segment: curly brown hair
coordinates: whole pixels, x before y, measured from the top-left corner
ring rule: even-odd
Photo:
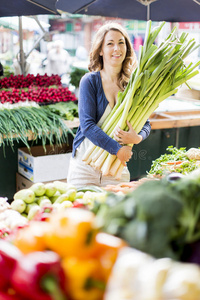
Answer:
[[[99,71],[103,69],[103,59],[100,55],[101,50],[104,39],[105,36],[107,32],[111,30],[118,31],[124,36],[126,44],[127,49],[126,56],[122,64],[122,67],[120,75],[118,80],[118,84],[121,90],[124,90],[134,69],[136,68],[137,64],[137,59],[129,37],[128,34],[124,28],[118,23],[113,22],[109,22],[105,24],[97,31],[97,32],[94,39],[90,53],[89,58],[90,56],[90,62],[88,66],[88,68],[90,72],[95,71]]]

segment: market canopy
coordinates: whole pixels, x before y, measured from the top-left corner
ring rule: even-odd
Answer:
[[[32,15],[51,14],[58,14],[58,13],[55,6],[56,0],[48,0],[48,4],[45,0],[39,1],[42,2],[46,2],[45,5],[41,5],[34,3],[30,2],[27,0],[1,0],[0,3],[0,17],[13,16],[23,16]]]
[[[181,22],[200,22],[200,0],[78,0],[72,1],[62,0],[58,0],[56,4],[56,8],[63,11],[74,14],[75,13],[90,15],[94,15],[111,17],[129,19],[142,20],[146,20],[150,19],[154,21]]]

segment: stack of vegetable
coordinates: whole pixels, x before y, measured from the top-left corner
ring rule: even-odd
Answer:
[[[32,221],[24,228],[18,229],[8,241],[0,241],[0,266],[3,271],[0,275],[0,299],[31,300],[68,300],[102,300],[108,279],[119,252],[126,244],[123,240],[105,233],[100,232],[96,226],[95,221],[95,216],[92,212],[78,208],[75,209],[69,208],[61,212],[52,214],[47,222]]]
[[[69,132],[73,137],[74,134],[63,121],[59,115],[53,112],[49,109],[45,109],[44,107],[41,107],[33,102],[34,103],[26,103],[26,105],[18,106],[17,107],[13,104],[6,108],[2,107],[0,110],[0,145],[4,145],[8,144],[13,148],[13,139],[20,140],[25,144],[28,149],[30,149],[30,146],[28,142],[28,138],[31,133],[32,139],[37,140],[41,138],[44,149],[48,139],[51,145],[56,144],[60,145],[64,143],[68,143],[68,136]]]
[[[115,235],[124,239],[128,244],[137,249],[147,253],[157,258],[169,257],[181,261],[188,261],[200,264],[200,257],[199,253],[200,241],[200,234],[199,230],[200,218],[200,168],[187,175],[183,175],[175,176],[171,174],[160,180],[152,180],[145,182],[132,192],[125,195],[114,194],[112,193],[108,195],[105,203],[101,204],[97,210],[97,220],[105,232]]]
[[[51,300],[56,299],[69,300],[103,300],[122,299],[145,300],[176,299],[199,300],[200,294],[200,270],[198,263],[200,266],[200,235],[199,231],[200,217],[200,170],[198,169],[186,176],[182,175],[176,178],[170,175],[160,180],[150,180],[142,184],[134,191],[125,195],[112,193],[108,193],[106,198],[92,207],[92,212],[87,209],[73,208],[64,208],[53,212],[42,222],[34,220],[29,221],[23,228],[19,228],[10,234],[6,240],[0,242],[0,266],[4,271],[0,276],[0,299],[27,300],[43,299]],[[56,190],[49,190],[41,184],[34,184],[26,199],[31,202],[34,197],[41,197],[45,194],[52,195]],[[61,196],[67,193],[66,187],[72,190],[67,183],[58,183]],[[71,195],[76,202],[78,191],[68,194],[68,200]],[[89,192],[83,189],[84,193]]]
[[[13,148],[13,139],[20,140],[29,148],[28,137],[31,133],[31,138],[37,140],[41,138],[44,149],[47,139],[50,144],[57,144],[68,143],[68,133],[74,134],[61,119],[70,120],[78,116],[78,111],[77,104],[73,101],[77,100],[73,94],[69,91],[67,87],[62,87],[61,82],[61,78],[57,75],[47,76],[49,75],[36,75],[28,74],[27,76],[19,75],[15,76],[5,77],[0,80],[0,85],[1,89],[0,94],[0,145],[3,144],[5,150],[5,145],[8,144]]]
[[[200,149],[196,148],[191,148],[187,151],[185,147],[183,148],[177,149],[176,147],[170,146],[166,149],[169,153],[162,154],[161,156],[154,161],[152,163],[150,170],[148,174],[148,177],[154,177],[161,178],[161,177],[171,173],[174,172],[186,175],[190,173],[194,170],[200,167]]]
[[[53,104],[46,105],[44,108],[51,111],[52,112],[58,115],[63,119],[68,120],[74,120],[75,117],[78,117],[78,105],[74,102],[70,101],[68,102],[61,102]]]
[[[92,209],[96,200],[99,204],[106,200],[106,192],[102,189],[98,187],[92,186],[85,187],[77,189],[72,185],[65,182],[57,181],[53,181],[55,182],[43,183],[41,182],[35,183],[29,188],[20,190],[14,194],[13,199],[11,203],[11,208],[21,214],[29,220],[35,219],[40,220],[44,219],[46,215],[45,212],[51,212],[63,210],[68,207],[72,207],[75,208],[80,207],[90,209]]]
[[[73,101],[77,100],[76,98],[67,87],[62,87],[60,77],[57,75],[53,75],[49,76],[45,74],[46,75],[39,75],[35,76],[31,74],[26,75],[28,76],[18,75],[16,76],[12,75],[8,78],[5,77],[0,80],[0,103],[4,104],[5,103],[15,103],[29,101],[33,101],[40,104],[45,104],[52,103]]]
[[[177,88],[191,78],[200,72],[194,70],[200,63],[193,65],[192,63],[185,67],[184,59],[194,51],[197,47],[194,39],[187,40],[188,34],[182,33],[179,39],[176,35],[176,29],[175,27],[165,41],[158,46],[154,44],[156,38],[164,25],[164,22],[159,26],[151,30],[151,21],[148,21],[147,26],[144,44],[140,49],[137,67],[133,73],[125,90],[123,93],[119,93],[117,102],[111,113],[100,128],[113,139],[115,127],[118,125],[122,130],[128,130],[126,119],[130,122],[135,131],[139,133],[146,121],[158,106],[160,102],[177,92]],[[103,175],[110,175],[115,176],[118,180],[121,176],[123,166],[119,159],[114,155],[109,154],[108,152],[92,144],[83,158],[86,164],[89,164],[95,168],[101,170]]]

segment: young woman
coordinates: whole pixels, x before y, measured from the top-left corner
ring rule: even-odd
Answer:
[[[135,54],[128,35],[122,26],[117,23],[107,23],[100,28],[95,37],[90,54],[89,72],[82,77],[79,88],[79,113],[80,125],[74,138],[72,156],[70,163],[67,181],[77,187],[88,185],[104,186],[108,184],[116,184],[120,182],[113,177],[109,176],[102,176],[101,172],[86,164],[82,161],[82,157],[90,145],[90,141],[94,144],[117,156],[125,166],[121,177],[121,181],[130,181],[130,174],[127,168],[126,164],[130,159],[132,155],[132,151],[131,147],[122,145],[131,144],[137,144],[146,138],[150,133],[151,128],[148,120],[139,134],[136,133],[128,122],[129,131],[126,132],[117,127],[115,131],[114,139],[110,138],[106,133],[102,131],[100,127],[115,105],[116,103],[119,90],[123,91],[127,85],[132,72],[137,64]]]

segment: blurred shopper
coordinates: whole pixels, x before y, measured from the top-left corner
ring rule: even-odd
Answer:
[[[77,50],[76,51],[76,58],[80,60],[83,60],[84,61],[88,59],[88,52],[84,46],[78,46]]]
[[[49,76],[53,74],[57,74],[60,76],[61,76],[69,71],[69,67],[71,62],[71,58],[69,54],[64,48],[63,42],[60,40],[56,40],[55,42],[51,43],[51,48],[48,53],[47,58],[46,72]]]

